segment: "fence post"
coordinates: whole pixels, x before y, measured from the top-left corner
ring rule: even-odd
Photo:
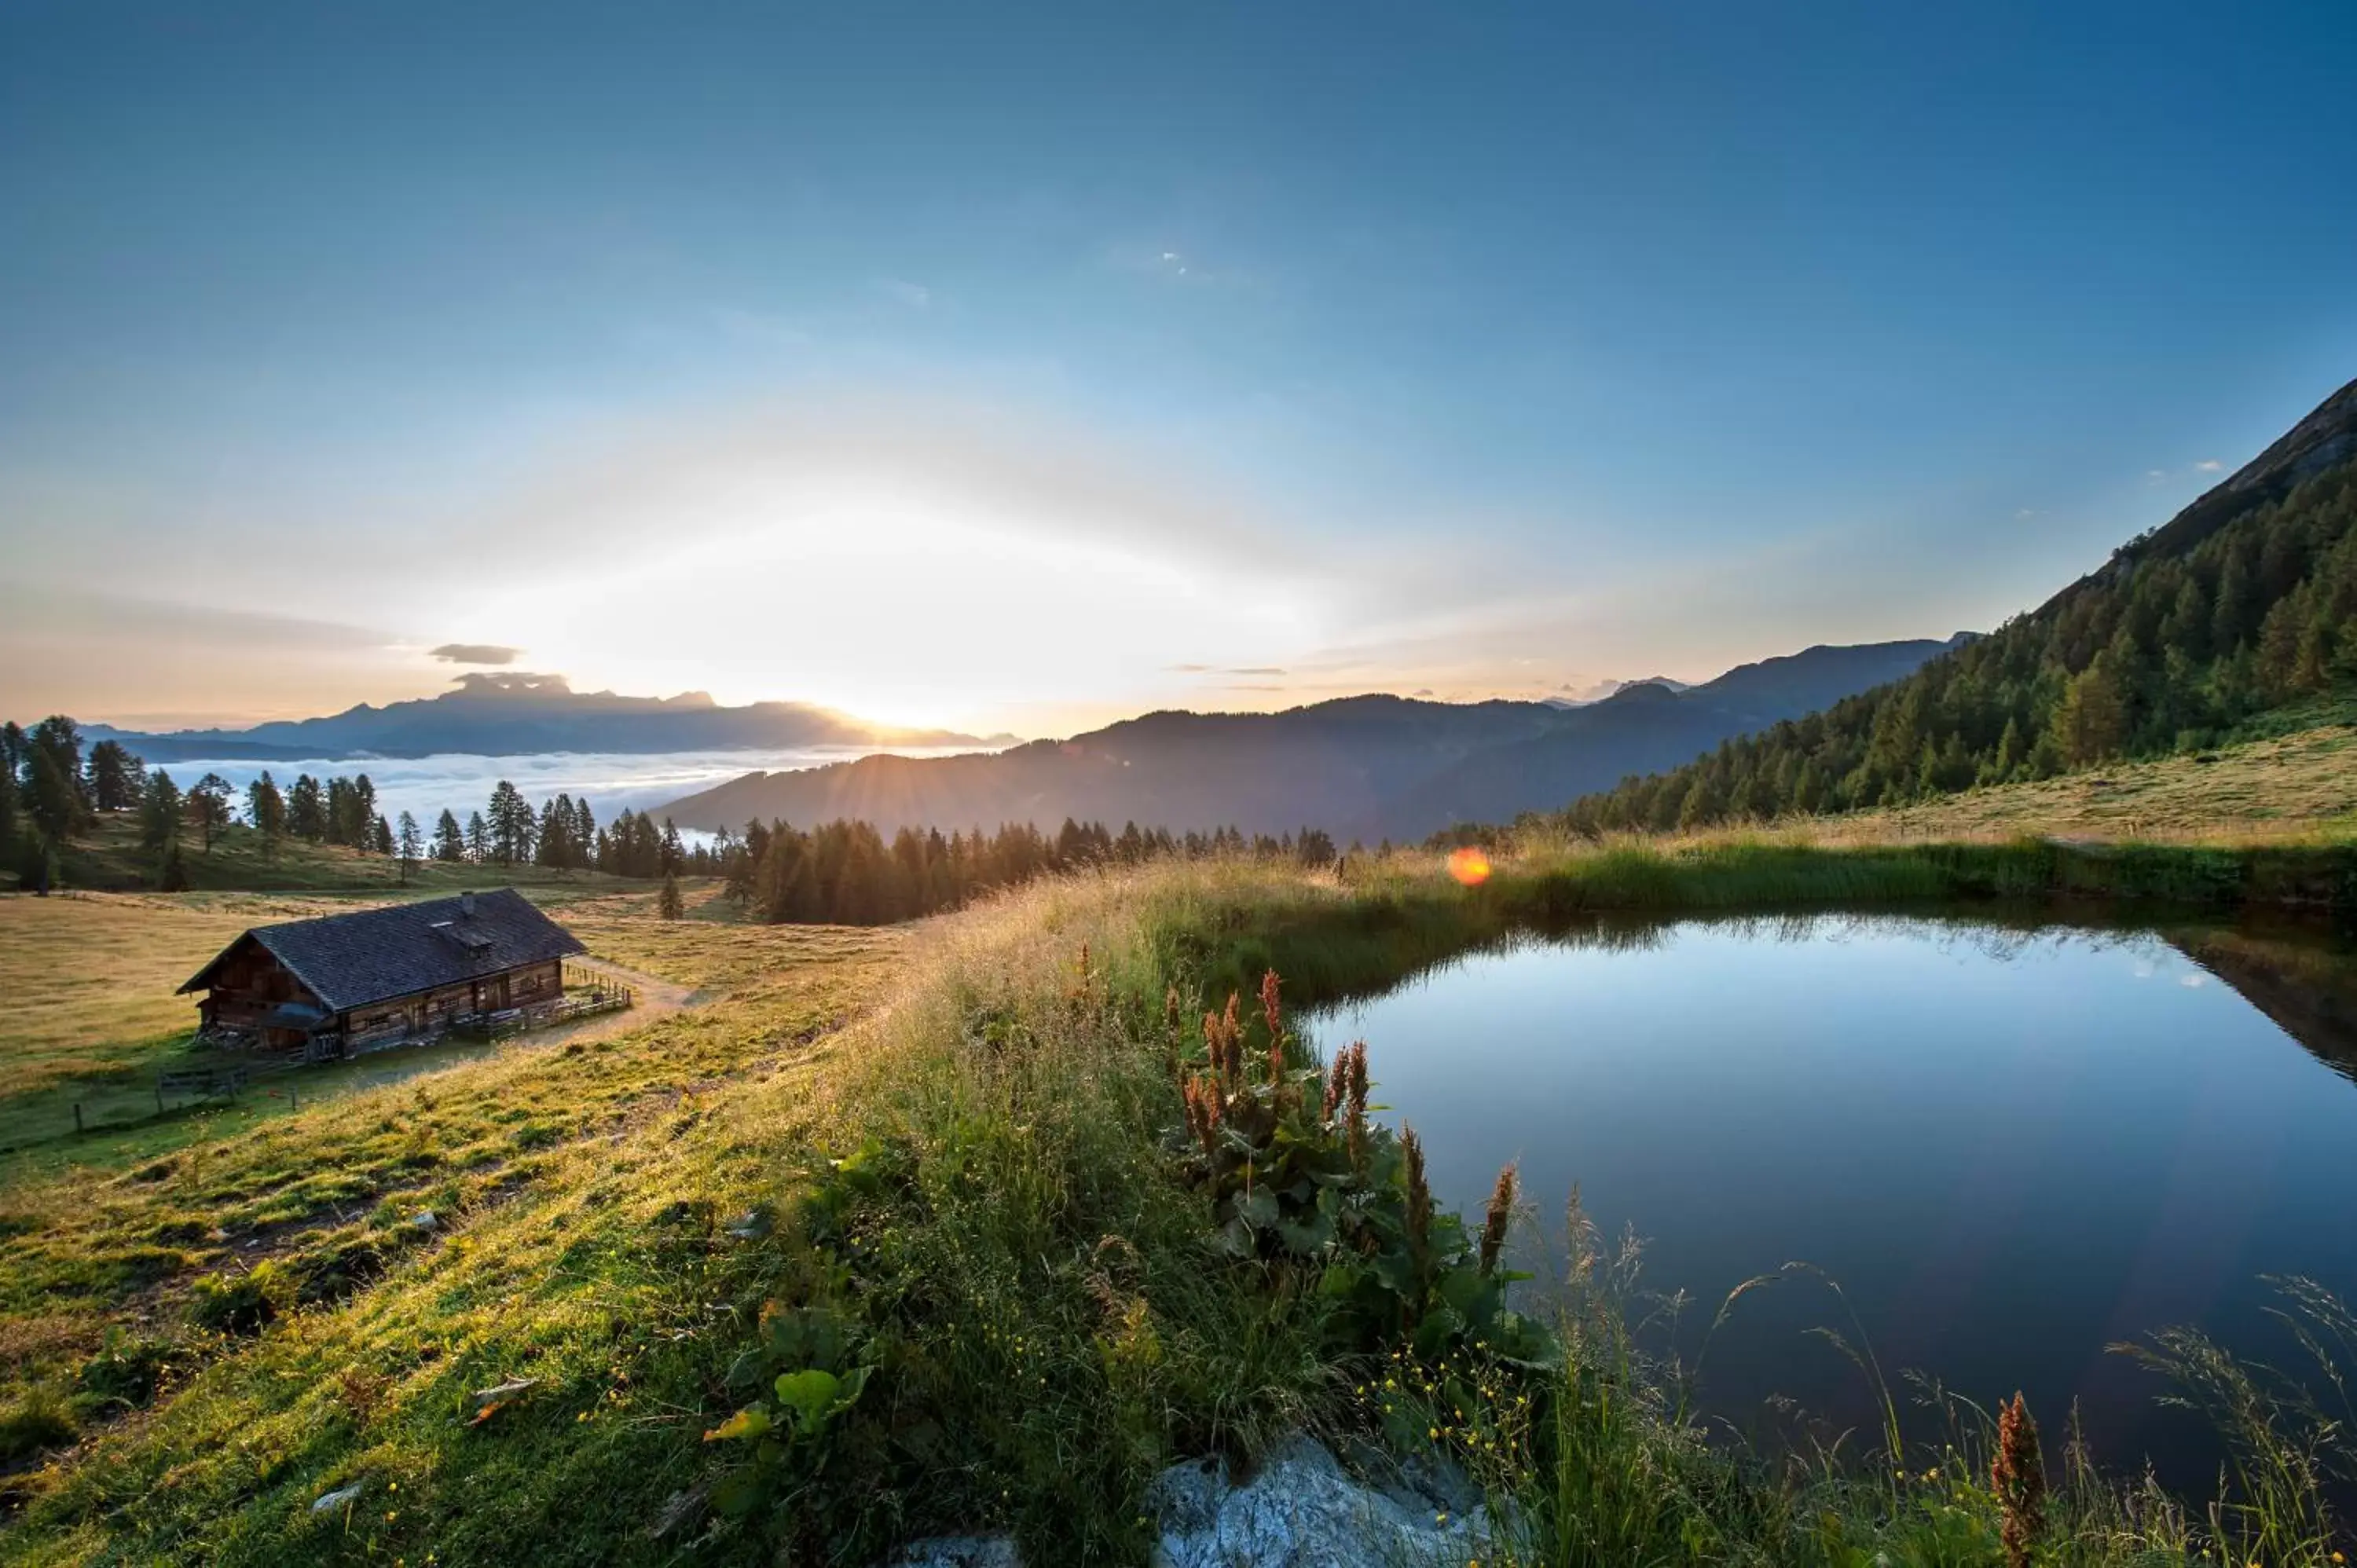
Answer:
[[[85,1131],[82,1106],[81,1102],[75,1102],[73,1108],[76,1132],[79,1135]]]

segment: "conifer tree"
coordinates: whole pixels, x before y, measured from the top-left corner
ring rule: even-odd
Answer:
[[[247,810],[249,822],[261,839],[263,853],[266,859],[275,857],[280,841],[287,827],[287,807],[285,800],[266,768],[247,789]]]
[[[144,797],[145,771],[142,761],[119,743],[111,739],[99,742],[91,748],[86,767],[88,792],[93,808],[100,811],[121,811],[139,804]]]
[[[177,846],[184,806],[181,794],[167,772],[159,768],[147,776],[141,804],[141,841],[143,848],[160,859]]]
[[[231,814],[230,800],[234,788],[217,772],[209,772],[187,791],[186,807],[188,817],[200,830],[202,851],[209,855],[215,834],[229,823]]]
[[[424,847],[423,837],[414,816],[405,809],[400,815],[397,840],[399,861],[399,878],[401,885],[406,886],[412,870],[421,858]],[[443,820],[449,821],[447,811]]]
[[[314,843],[322,842],[328,834],[329,824],[326,795],[319,781],[307,774],[301,774],[286,795],[286,827],[291,833]]]
[[[662,920],[672,921],[683,918],[683,905],[676,876],[666,872],[662,886],[659,897],[659,914]]]
[[[435,859],[445,864],[456,864],[466,859],[466,844],[462,831],[453,812],[447,807],[441,811],[436,828],[433,853]]]

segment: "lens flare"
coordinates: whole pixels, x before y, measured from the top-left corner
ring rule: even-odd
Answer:
[[[1464,846],[1452,851],[1448,859],[1448,869],[1450,875],[1462,885],[1469,887],[1483,884],[1491,875],[1491,863],[1484,851],[1477,846]]]

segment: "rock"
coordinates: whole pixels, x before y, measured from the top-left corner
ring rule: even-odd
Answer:
[[[440,1224],[438,1217],[435,1211],[428,1209],[421,1211],[407,1221],[412,1228],[424,1231],[431,1231],[438,1229]]]
[[[1162,1531],[1155,1560],[1158,1568],[1455,1568],[1484,1555],[1491,1531],[1485,1510],[1478,1504],[1463,1513],[1436,1505],[1417,1478],[1403,1473],[1383,1490],[1350,1477],[1325,1446],[1298,1434],[1276,1447],[1248,1482],[1234,1484],[1222,1463],[1204,1462],[1174,1466],[1159,1477],[1154,1497]]]
[[[310,1507],[310,1511],[315,1514],[328,1513],[358,1500],[366,1488],[366,1481],[360,1481],[328,1492],[317,1498]]]
[[[1160,1527],[1154,1568],[1462,1568],[1491,1552],[1491,1522],[1469,1478],[1441,1459],[1417,1459],[1401,1466],[1372,1450],[1361,1457],[1380,1486],[1357,1480],[1317,1441],[1298,1434],[1278,1444],[1247,1482],[1234,1482],[1222,1460],[1174,1465],[1158,1478],[1150,1496]],[[913,1541],[887,1560],[886,1568],[1021,1568],[1012,1539],[1002,1536],[955,1536]]]
[[[516,1397],[535,1386],[539,1380],[531,1378],[508,1380],[490,1388],[475,1391],[471,1396],[472,1406],[479,1410],[486,1406],[511,1402]]]
[[[932,1538],[908,1543],[888,1560],[888,1568],[1020,1568],[1021,1560],[1011,1538],[1004,1536],[955,1536]]]

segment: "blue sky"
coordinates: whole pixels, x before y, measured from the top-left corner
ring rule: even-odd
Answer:
[[[818,700],[886,717],[1049,732],[1151,705],[1272,706],[1360,689],[1531,695],[1656,671],[1690,678],[1813,642],[1944,635],[2029,607],[2230,470],[2357,371],[2356,13],[2345,5],[1766,5],[1648,6],[216,6],[11,4],[0,18],[0,710],[137,720],[254,718],[433,692],[455,671],[430,649],[488,642],[589,685]]]

